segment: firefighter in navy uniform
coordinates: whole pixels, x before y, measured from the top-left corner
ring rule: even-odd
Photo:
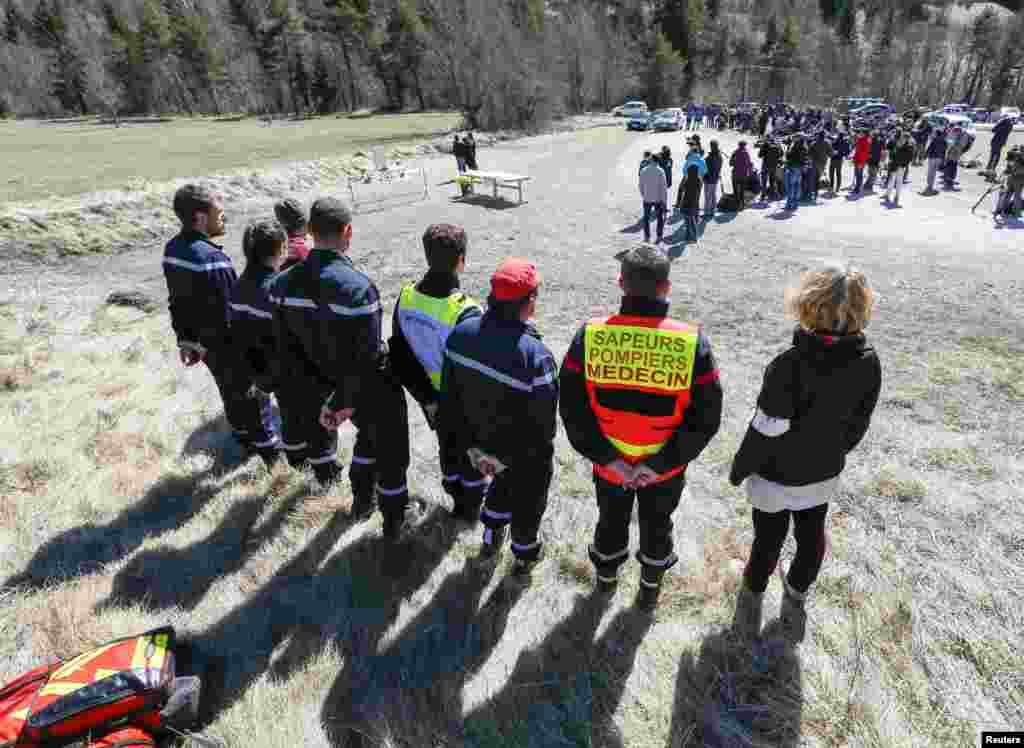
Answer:
[[[540,279],[535,266],[523,259],[508,259],[493,274],[487,312],[458,325],[448,338],[442,375],[439,421],[442,442],[455,451],[470,454],[477,470],[492,478],[481,517],[484,527],[481,561],[493,561],[500,553],[511,529],[511,549],[515,559],[513,574],[526,583],[543,552],[539,532],[552,476],[558,400],[557,365],[530,320],[535,313]]]
[[[392,367],[398,379],[422,408],[431,428],[436,430],[445,345],[450,333],[459,323],[482,315],[481,307],[475,300],[460,291],[459,275],[464,271],[468,244],[464,228],[448,224],[436,224],[429,226],[423,236],[423,245],[429,270],[419,283],[405,286],[395,306],[389,352]],[[443,489],[453,498],[453,518],[469,522],[477,521],[488,479],[475,469],[465,453],[441,441],[440,456]]]
[[[315,246],[305,260],[279,275],[270,289],[275,305],[275,332],[280,370],[277,394],[282,409],[283,443],[290,465],[309,463],[321,484],[336,480],[342,470],[337,462],[338,428],[350,419],[358,432],[349,473],[353,498],[353,515],[361,518],[371,515],[379,497],[385,537],[395,540],[401,536],[409,500],[406,478],[409,461],[407,412],[404,392],[390,370],[381,333],[382,307],[376,286],[347,257],[352,237],[351,211],[339,199],[320,198],[311,206],[310,227]]]
[[[686,466],[699,455],[720,427],[723,394],[710,344],[698,327],[669,319],[670,263],[665,254],[652,247],[638,247],[620,255],[623,298],[619,314],[585,323],[574,338],[561,369],[561,415],[570,442],[579,453],[593,463],[599,518],[589,556],[596,569],[599,587],[610,593],[617,583],[619,569],[629,556],[629,526],[634,500],[638,506],[640,541],[637,558],[641,564],[640,606],[652,609],[657,603],[662,577],[679,560],[673,550],[672,517],[684,490]]]
[[[231,259],[213,240],[224,235],[226,226],[223,196],[199,185],[187,184],[174,193],[173,208],[181,223],[181,232],[166,245],[162,263],[168,289],[171,324],[177,338],[180,360],[187,368],[203,362],[214,377],[223,402],[226,417],[236,439],[246,450],[261,451],[256,445],[268,444],[276,440],[269,399],[266,395],[250,396],[250,383],[236,364],[236,356],[230,333],[230,297],[237,278]]]
[[[230,305],[232,316],[232,340],[235,351],[235,361],[240,381],[249,383],[250,396],[257,399],[268,411],[264,418],[270,418],[270,394],[276,390],[276,347],[273,324],[274,307],[270,297],[270,287],[287,256],[287,236],[284,229],[278,222],[264,220],[248,225],[243,238],[243,248],[247,261],[247,266],[232,290]],[[268,466],[274,464],[281,456],[280,440],[275,432],[270,439],[252,444]]]

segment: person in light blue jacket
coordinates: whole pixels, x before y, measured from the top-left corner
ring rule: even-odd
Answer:
[[[700,149],[700,143],[696,136],[686,141],[689,147],[689,151],[681,167],[681,171],[685,180],[690,166],[696,166],[698,170],[698,177],[702,179],[707,174],[708,168]],[[680,180],[680,186],[677,194],[676,209],[682,210],[683,188],[683,180]]]

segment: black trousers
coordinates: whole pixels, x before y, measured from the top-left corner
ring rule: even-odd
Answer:
[[[643,568],[642,579],[657,583],[666,571],[679,560],[674,552],[672,515],[678,506],[685,483],[685,476],[679,475],[665,481],[639,489],[627,489],[609,482],[598,476],[594,477],[599,511],[599,518],[589,555],[600,577],[610,578],[615,576],[619,567],[627,560],[629,553],[629,526],[634,503],[637,503],[640,534],[640,548],[637,557]]]
[[[439,438],[439,452],[443,489],[453,500],[453,509],[468,516],[474,516],[479,513],[490,481],[475,469],[466,454],[457,450],[453,446],[442,443]]]
[[[749,588],[759,594],[766,589],[771,576],[778,564],[782,548],[789,530],[790,520],[792,516],[797,549],[795,557],[787,575],[787,583],[799,593],[805,593],[818,576],[824,557],[826,545],[825,524],[828,508],[827,503],[809,509],[798,511],[784,510],[772,513],[753,509],[753,520],[755,535],[750,557],[744,572],[744,578]]]
[[[203,361],[211,373],[221,396],[226,418],[239,442],[263,455],[275,452],[281,447],[272,417],[272,404],[269,396],[250,397],[248,393],[252,382],[238,371],[233,353],[229,349],[209,348]]]
[[[481,520],[486,527],[496,529],[511,525],[511,549],[516,558],[526,561],[536,560],[542,552],[542,542],[539,537],[540,524],[547,506],[549,489],[553,474],[553,458],[547,458],[527,467],[509,468],[494,478],[485,497]]]
[[[381,511],[385,516],[402,513],[408,501],[406,474],[410,459],[407,406],[404,392],[389,373],[381,373],[371,379],[362,395],[365,407],[357,407],[351,423],[358,430],[348,477],[355,500],[364,500],[379,491]],[[338,430],[323,428],[319,422],[320,411],[330,392],[309,382],[301,383],[278,394],[282,415],[283,447],[293,468],[309,463],[320,482],[336,479],[342,470],[337,462]]]
[[[277,394],[282,420],[282,446],[291,466],[298,468],[309,463],[319,481],[326,482],[336,479],[341,471],[337,463],[338,431],[324,428],[318,423],[321,409],[330,392],[315,384],[305,383],[290,383],[289,387],[281,389]]]
[[[843,161],[840,159],[830,159],[829,172],[830,191],[835,194],[841,189],[842,183]]]
[[[407,473],[410,461],[408,414],[404,389],[388,369],[374,377],[360,397],[366,406],[356,408],[352,421],[357,433],[349,475],[353,496],[357,498],[369,496],[376,490],[380,500],[380,510],[385,517],[402,515],[409,500],[407,481]]]

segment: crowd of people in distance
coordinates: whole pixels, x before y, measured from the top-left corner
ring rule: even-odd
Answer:
[[[689,135],[673,217],[685,220],[685,242],[698,242],[701,195],[703,199],[703,221],[711,220],[717,210],[742,211],[753,197],[765,204],[784,201],[783,211],[795,213],[802,204],[815,204],[823,191],[835,198],[844,188],[844,165],[852,160],[853,176],[845,188],[849,199],[858,199],[881,188],[885,206],[899,208],[913,167],[926,166],[922,196],[937,195],[940,177],[942,190],[958,190],[960,164],[971,144],[971,136],[958,126],[939,128],[925,115],[916,119],[886,120],[868,126],[820,109],[796,110],[785,105],[739,110],[693,104],[686,108],[686,130],[698,130],[705,127],[750,132],[756,139],[752,150],[744,139],[729,157],[732,192],[717,196],[722,175],[723,157],[717,140],[711,140],[709,152],[705,153],[699,134]],[[639,185],[642,198],[645,241],[650,241],[651,219],[657,219],[656,242],[663,242],[663,229],[668,217],[668,191],[672,184],[673,162],[667,145],[659,153],[645,152],[640,165]],[[994,210],[997,220],[1020,216],[1024,205],[1024,152],[1019,146],[1009,151],[1001,177],[1001,188]],[[994,124],[991,148],[984,174],[994,181],[1015,120],[1007,115]],[[646,169],[653,164],[664,172],[664,186],[657,169]]]
[[[307,468],[322,485],[339,481],[338,430],[348,422],[357,430],[348,473],[354,519],[366,519],[379,507],[383,520],[383,552],[415,528],[423,511],[410,497],[407,479],[410,457],[407,393],[418,404],[438,440],[441,488],[450,497],[452,522],[465,529],[484,526],[477,563],[492,564],[508,542],[513,557],[510,578],[527,582],[545,554],[540,525],[549,503],[559,416],[572,447],[592,465],[599,518],[587,550],[600,595],[614,591],[630,552],[629,528],[634,502],[639,514],[640,608],[656,608],[664,576],[675,564],[673,517],[682,497],[688,467],[719,431],[724,395],[711,345],[701,326],[670,317],[670,261],[658,248],[642,244],[617,255],[622,300],[616,311],[581,324],[559,368],[534,324],[541,288],[541,273],[528,259],[508,258],[493,272],[485,306],[460,287],[469,254],[466,231],[452,224],[432,224],[421,237],[427,268],[420,280],[403,285],[394,303],[391,337],[382,338],[383,301],[375,285],[352,261],[354,225],[347,206],[333,197],[317,199],[308,212],[294,199],[276,205],[275,218],[255,221],[244,232],[245,271],[238,278],[231,259],[215,241],[226,232],[224,197],[193,183],[178,190],[173,202],[182,230],[167,244],[163,260],[172,324],[184,366],[205,365],[217,384],[235,441],[267,464]],[[733,461],[730,482],[745,485],[753,507],[754,541],[737,604],[736,625],[750,637],[759,633],[762,600],[792,520],[798,551],[783,581],[783,614],[800,630],[807,593],[819,573],[826,548],[826,516],[846,460],[867,432],[881,385],[880,361],[863,334],[872,312],[872,293],[864,274],[839,263],[809,271],[787,296],[786,308],[798,322],[791,347],[768,365],[753,419]],[[686,168],[687,179],[706,177],[717,148]],[[665,175],[667,154],[643,167]],[[688,207],[698,192],[686,187],[681,200]],[[273,397],[280,412],[280,430],[272,416]]]

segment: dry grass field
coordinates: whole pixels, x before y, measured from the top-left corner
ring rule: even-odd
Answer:
[[[245,167],[256,168],[283,161],[308,161],[358,150],[371,144],[425,140],[459,125],[460,115],[453,113],[418,113],[375,116],[371,118],[322,117],[309,120],[266,122],[257,118],[178,118],[146,124],[127,123],[119,128],[94,121],[42,123],[34,121],[0,123],[0,159],[7,165],[0,189],[0,203],[37,201],[101,190],[137,188],[182,177],[221,173]]]
[[[904,211],[886,211],[872,198],[804,208],[790,221],[757,209],[711,223],[699,248],[673,244],[675,313],[702,321],[715,347],[726,394],[723,428],[689,473],[689,486],[676,516],[677,565],[653,618],[633,608],[639,570],[631,560],[619,591],[606,607],[595,600],[585,550],[597,518],[589,470],[560,434],[550,506],[543,527],[549,555],[527,590],[506,582],[507,559],[490,575],[473,566],[478,532],[457,532],[447,523],[433,436],[414,412],[412,492],[427,508],[424,523],[395,551],[379,540],[380,520],[350,523],[347,483],[320,490],[309,475],[238,462],[208,373],[179,368],[164,307],[147,314],[102,304],[109,290],[135,288],[162,294],[158,240],[120,259],[94,258],[36,274],[0,274],[0,680],[109,638],[170,622],[192,642],[193,664],[207,677],[206,729],[232,746],[555,748],[783,747],[950,748],[977,745],[980,729],[1024,728],[1024,328],[1021,232],[967,213],[982,183],[970,174],[961,193],[906,198]],[[880,296],[870,334],[883,360],[884,390],[869,436],[853,456],[830,514],[831,548],[810,606],[806,638],[791,642],[778,626],[779,583],[769,586],[765,631],[749,645],[730,634],[735,595],[752,534],[746,495],[727,484],[729,463],[752,411],[764,364],[787,344],[790,323],[781,314],[783,291],[802,269],[829,256],[845,256],[864,268]],[[580,321],[617,306],[615,251],[637,238],[635,170],[642,149],[669,142],[678,155],[683,138],[600,130],[519,141],[481,152],[483,166],[533,175],[524,207],[452,202],[444,187],[428,200],[357,216],[354,256],[392,305],[400,285],[422,272],[418,235],[434,220],[462,222],[472,237],[466,289],[481,297],[492,268],[509,253],[533,257],[544,274],[538,325],[560,359]],[[241,226],[268,205],[235,204],[227,244],[238,263]],[[450,158],[426,160],[433,184],[450,177]],[[737,138],[721,135],[727,153]]]

